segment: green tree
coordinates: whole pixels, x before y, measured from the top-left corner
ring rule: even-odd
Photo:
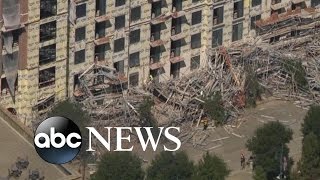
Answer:
[[[91,157],[91,153],[90,155],[86,150],[88,139],[87,130],[85,127],[89,125],[90,121],[90,117],[88,112],[82,107],[82,105],[76,102],[71,102],[70,100],[66,100],[61,102],[60,102],[53,107],[47,114],[48,117],[59,116],[60,116],[68,118],[72,120],[77,124],[79,128],[82,133],[82,147],[78,156],[81,163],[82,173],[82,177],[84,180],[85,176],[85,169],[88,162]]]
[[[284,156],[288,159],[289,150],[287,144],[292,138],[292,130],[286,127],[279,122],[269,122],[256,130],[254,136],[247,141],[246,145],[248,149],[255,157],[255,162],[254,162],[256,166],[260,166],[265,172],[268,179],[272,179],[280,174],[280,170],[279,165]],[[288,160],[288,170],[290,167],[290,163]]]
[[[318,105],[314,105],[312,106],[311,106],[306,115],[304,119],[304,123],[302,125],[302,132],[304,136],[304,137],[308,134],[312,132],[319,138],[320,138],[320,106]]]
[[[306,78],[307,75],[304,68],[303,67],[302,63],[300,60],[288,59],[287,60],[283,60],[282,65],[282,66],[284,69],[292,78],[293,83],[295,83],[295,85],[299,87],[304,88],[308,85],[308,82]]]
[[[299,165],[300,173],[301,171],[300,178],[302,180],[313,180],[320,179],[320,144],[319,139],[312,131],[311,133],[305,136],[303,141],[302,154],[301,160],[300,160]]]
[[[194,167],[193,162],[189,160],[188,156],[183,152],[175,152],[177,153],[167,152],[164,151],[159,154],[155,156],[155,157],[151,163],[150,167],[148,167],[147,172],[147,180],[190,180],[194,171]]]
[[[225,109],[223,105],[222,97],[219,91],[215,93],[210,95],[204,100],[204,104],[203,105],[205,113],[213,120],[215,120],[215,122],[218,126],[219,125],[223,124],[226,118],[226,113]]]
[[[222,159],[215,155],[211,155],[207,152],[199,162],[196,168],[196,170],[195,174],[193,178],[195,180],[213,180],[211,179],[218,180],[223,180],[229,175],[230,171],[227,166],[227,165]]]
[[[259,166],[254,169],[253,179],[256,180],[267,180],[266,174],[261,166]]]
[[[112,153],[107,153],[102,156],[101,160],[98,164],[98,169],[96,173],[94,173],[91,179],[94,180],[142,180],[144,177],[144,173],[142,168],[141,167],[142,164],[140,158],[130,152],[110,152]]]
[[[148,98],[145,98],[138,108],[139,117],[140,121],[140,126],[143,127],[153,127],[151,131],[154,137],[157,137],[158,137],[159,133],[158,125],[157,121],[153,115],[151,110],[154,105],[154,103],[151,98],[147,97]],[[141,131],[144,138],[146,140],[148,136],[146,131],[143,128]],[[154,138],[156,139],[158,138]]]

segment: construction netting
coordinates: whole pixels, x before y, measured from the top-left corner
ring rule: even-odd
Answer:
[[[20,7],[19,0],[3,0],[2,4],[3,12],[4,27],[7,29],[12,29],[19,28],[20,26]]]

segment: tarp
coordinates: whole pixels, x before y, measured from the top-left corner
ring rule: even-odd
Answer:
[[[17,78],[18,72],[19,52],[15,52],[12,54],[7,54],[3,56],[3,69],[6,76],[6,78],[9,88],[11,96],[14,97],[15,95],[15,83]]]
[[[69,21],[73,24],[71,25],[75,25],[76,23],[76,2],[75,4],[74,0],[70,0],[69,15]]]
[[[7,52],[8,54],[12,54],[13,50],[13,36],[11,32],[5,32],[7,33],[3,33],[3,41],[4,39],[3,44],[3,46]]]
[[[3,16],[4,23],[4,27],[7,29],[15,29],[20,27],[20,7],[19,0],[2,0]]]

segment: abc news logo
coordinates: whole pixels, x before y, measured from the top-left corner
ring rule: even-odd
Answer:
[[[36,151],[41,158],[46,161],[53,164],[63,164],[72,161],[77,156],[81,149],[82,141],[83,140],[81,134],[79,127],[70,119],[62,117],[51,117],[42,122],[38,127],[35,133],[34,144]],[[104,127],[108,135],[106,140],[94,127],[86,127],[88,130],[88,147],[86,151],[92,152],[96,151],[92,147],[92,139],[93,135],[109,152],[111,150],[110,135],[112,129],[116,130],[116,149],[113,151],[132,151],[134,147],[126,148],[122,148],[122,142],[125,141],[130,142],[130,135],[124,137],[122,131],[129,131],[131,133],[135,130],[141,145],[142,150],[145,151],[150,143],[155,152],[157,148],[162,135],[163,135],[169,140],[176,144],[176,148],[170,149],[163,145],[164,151],[177,151],[181,146],[181,141],[169,132],[169,130],[173,129],[180,132],[180,128],[176,127],[167,127],[169,128],[159,127],[159,133],[158,137],[154,137],[151,131],[152,127]],[[143,138],[143,132],[147,132],[147,138]]]

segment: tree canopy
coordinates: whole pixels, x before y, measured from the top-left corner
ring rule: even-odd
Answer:
[[[302,125],[302,132],[304,136],[305,136],[311,132],[319,138],[320,138],[320,106],[318,105],[315,105],[311,106],[306,115],[304,119],[304,123]]]
[[[221,125],[222,124],[223,124],[226,118],[227,114],[225,109],[223,105],[222,97],[219,91],[215,93],[210,95],[204,100],[204,104],[203,105],[205,113],[213,120],[215,120],[215,124]]]
[[[102,156],[101,160],[98,164],[98,168],[97,172],[93,175],[91,179],[94,180],[142,180],[144,177],[144,172],[142,168],[141,167],[141,160],[135,155],[130,152],[110,152],[112,153],[107,153]]]
[[[279,122],[269,122],[256,130],[254,136],[247,141],[246,145],[249,151],[256,157],[254,162],[256,166],[260,166],[266,174],[267,178],[271,179],[279,175],[280,171],[279,165],[284,157],[288,159],[289,150],[286,144],[292,139],[292,130],[286,127]],[[289,159],[288,162],[288,169],[289,167]]]
[[[147,170],[147,180],[187,180],[191,179],[194,170],[194,166],[192,161],[190,161],[187,155],[183,152],[175,152],[177,153],[167,152],[164,151],[157,155],[156,155]]]
[[[222,159],[215,155],[211,155],[207,152],[199,162],[196,168],[196,170],[195,174],[193,178],[195,180],[210,180],[214,179],[215,180],[223,180],[229,175],[230,171],[227,166],[227,165]]]

